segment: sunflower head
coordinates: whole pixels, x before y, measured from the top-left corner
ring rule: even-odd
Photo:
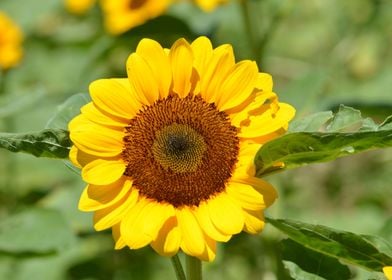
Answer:
[[[91,9],[96,2],[96,0],[65,0],[65,6],[67,10],[71,13],[80,15],[85,13],[90,9]]]
[[[101,0],[102,9],[104,14],[105,25],[108,32],[115,35],[123,33],[135,27],[144,23],[150,19],[157,17],[164,13],[173,0]]]
[[[211,12],[216,9],[219,5],[225,4],[229,1],[227,0],[193,0],[200,8],[206,12]]]
[[[209,261],[214,260],[217,242],[227,242],[233,235],[243,231],[253,234],[259,233],[264,227],[263,211],[277,198],[275,190],[265,181],[255,177],[254,156],[262,144],[282,134],[287,128],[288,122],[294,115],[294,109],[289,105],[280,102],[272,89],[271,75],[259,72],[253,60],[236,62],[230,45],[223,45],[214,49],[207,37],[200,37],[190,44],[184,39],[177,40],[170,49],[163,49],[158,42],[144,38],[138,45],[136,51],[129,56],[127,63],[128,78],[104,79],[93,82],[90,86],[92,102],[81,108],[81,113],[69,123],[70,137],[74,144],[69,157],[73,163],[82,169],[82,178],[87,184],[79,203],[80,210],[94,211],[94,224],[96,230],[112,229],[117,249],[125,247],[136,249],[149,245],[161,255],[168,256],[176,254],[179,250],[203,260]]]
[[[0,11],[0,69],[8,69],[13,67],[17,65],[21,60],[23,51],[21,46],[23,38],[22,33],[20,29],[7,15]]]

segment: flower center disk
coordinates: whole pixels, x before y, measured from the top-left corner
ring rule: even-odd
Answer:
[[[161,166],[167,170],[171,170],[176,173],[195,172],[202,163],[202,158],[206,149],[206,144],[202,136],[189,126],[175,123],[165,127],[156,133],[156,138],[153,144],[153,154],[156,161],[161,164]]]
[[[144,107],[130,122],[126,129],[122,156],[127,165],[124,175],[132,178],[134,187],[138,189],[139,193],[150,199],[160,202],[167,202],[176,207],[185,206],[197,206],[202,201],[223,191],[234,170],[238,155],[239,147],[239,141],[236,128],[232,126],[226,113],[218,111],[215,105],[206,102],[199,96],[188,96],[182,99],[176,95],[172,95],[167,98],[159,100],[152,105]]]

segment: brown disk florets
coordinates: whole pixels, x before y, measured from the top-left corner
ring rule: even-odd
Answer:
[[[157,201],[170,203],[176,207],[198,205],[201,201],[206,200],[211,196],[224,190],[227,182],[230,178],[236,164],[239,148],[239,141],[236,128],[232,126],[226,113],[218,111],[215,105],[206,102],[199,96],[188,96],[182,99],[175,94],[158,101],[152,105],[144,107],[130,122],[126,129],[126,135],[124,139],[123,159],[127,164],[125,175],[131,177],[134,186],[146,197]]]

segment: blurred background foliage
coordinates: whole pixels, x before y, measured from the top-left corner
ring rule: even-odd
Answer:
[[[25,1],[19,0],[0,0],[0,10],[4,11],[23,29],[25,55],[19,66],[1,77],[5,91],[0,97],[0,131],[23,132],[43,129],[60,104],[73,94],[88,91],[88,84],[95,79],[110,77],[125,77],[125,60],[141,38],[147,37],[155,39],[168,48],[179,36],[191,40],[200,35],[208,35],[216,46],[223,43],[233,44],[237,59],[252,59],[257,61],[261,70],[272,74],[276,91],[282,101],[293,104],[297,109],[297,119],[317,111],[334,110],[342,103],[360,109],[364,117],[371,117],[378,123],[392,113],[392,2],[388,0],[312,0],[308,1],[280,0],[249,0],[245,6],[234,0],[208,14],[190,3],[176,3],[163,15],[118,36],[108,35],[103,28],[101,11],[97,5],[83,15],[74,15],[67,12],[62,1],[44,0]],[[60,160],[38,159],[28,155],[14,154],[0,149],[0,279],[20,280],[25,279],[173,279],[174,275],[169,260],[158,256],[149,248],[133,251],[128,250],[114,251],[110,232],[94,232],[91,215],[77,211],[78,200],[83,188],[81,178]],[[278,190],[280,197],[267,213],[270,217],[287,218],[321,224],[353,232],[378,235],[392,242],[392,176],[392,153],[390,149],[368,152],[328,163],[309,166],[266,177]],[[283,237],[268,225],[261,236],[238,235],[227,244],[219,247],[216,261],[205,266],[206,279],[290,279],[281,262],[282,249],[277,241]],[[352,268],[353,279],[374,279],[382,276]]]

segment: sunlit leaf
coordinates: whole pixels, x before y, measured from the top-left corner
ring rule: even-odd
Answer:
[[[326,111],[324,112],[320,112],[313,114],[310,115],[298,120],[294,120],[294,121],[290,123],[289,132],[315,132],[320,131],[320,130],[327,122],[328,121],[332,119],[333,115],[332,111]]]
[[[359,111],[349,107],[341,106],[339,111],[331,119],[329,112],[319,113],[300,121],[295,122],[292,130],[297,131],[302,129],[306,132],[298,132],[290,133],[267,143],[261,147],[255,158],[255,162],[257,170],[257,176],[263,176],[267,174],[283,168],[281,163],[284,163],[284,168],[290,169],[306,164],[329,161],[341,157],[377,148],[386,148],[392,146],[392,134],[391,121],[392,117],[387,118],[381,125],[377,125],[370,119],[363,119]],[[324,127],[327,132],[318,132]]]
[[[346,280],[350,278],[350,271],[347,266],[340,263],[337,259],[307,248],[295,242],[290,239],[282,240],[283,250],[282,255],[284,264],[286,268],[294,279],[318,279],[319,276],[323,279]],[[303,278],[303,273],[312,274],[307,277],[315,277],[313,278]],[[293,277],[294,273],[296,277]]]
[[[332,120],[326,128],[327,133],[328,132],[351,132],[356,131],[360,128],[362,127],[363,121],[360,111],[350,107],[347,107],[343,105],[341,105],[338,112],[333,116]]]
[[[72,245],[75,240],[75,237],[70,227],[66,222],[64,218],[58,211],[45,209],[32,208],[23,212],[9,216],[0,222],[0,252],[4,252],[12,254],[25,254],[34,253],[43,254],[54,253],[64,249]]]
[[[60,129],[47,129],[39,132],[25,133],[0,133],[0,147],[8,150],[12,152],[22,152],[26,153],[31,154],[37,157],[62,158],[67,158],[69,153],[71,142],[69,138],[69,134],[67,131]]]
[[[267,222],[284,233],[293,240],[308,248],[336,259],[342,262],[362,267],[369,270],[376,271],[381,271],[383,267],[392,264],[392,257],[379,250],[379,246],[375,244],[373,240],[366,236],[344,231],[336,230],[332,228],[295,221],[282,219],[275,219],[267,218]]]

